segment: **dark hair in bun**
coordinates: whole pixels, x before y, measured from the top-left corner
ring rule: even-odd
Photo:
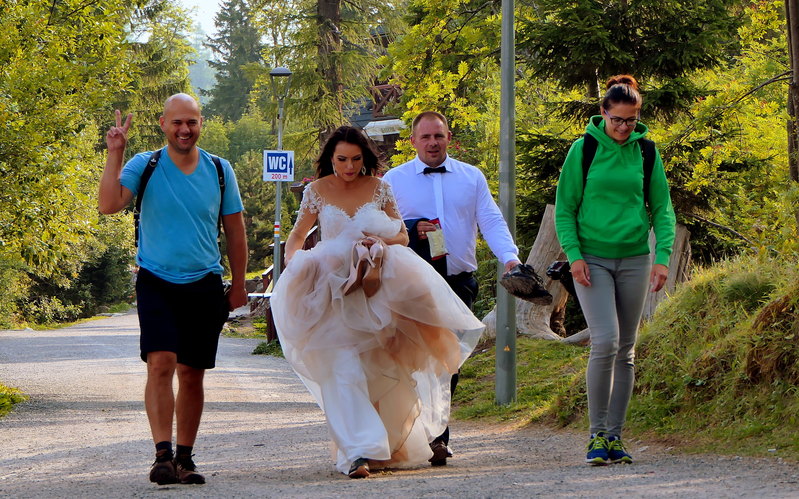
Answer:
[[[623,103],[638,105],[642,104],[642,99],[638,89],[638,82],[633,76],[625,74],[613,76],[607,80],[606,87],[607,91],[602,101],[602,109],[609,110],[612,104]]]

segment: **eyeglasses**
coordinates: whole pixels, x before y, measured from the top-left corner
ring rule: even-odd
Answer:
[[[636,125],[640,120],[638,117],[625,119],[620,117],[616,117],[605,111],[605,113],[609,118],[611,123],[616,127],[620,126],[624,124],[628,127],[632,128],[636,126]]]

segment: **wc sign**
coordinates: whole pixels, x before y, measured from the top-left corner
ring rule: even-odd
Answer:
[[[294,151],[276,150],[264,150],[263,162],[264,166],[263,171],[263,181],[294,181]]]

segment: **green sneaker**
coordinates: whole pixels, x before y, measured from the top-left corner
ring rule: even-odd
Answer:
[[[634,460],[626,450],[622,440],[617,436],[612,436],[607,439],[608,443],[608,456],[611,463],[620,463],[631,464]]]
[[[609,447],[608,440],[603,432],[599,432],[592,435],[587,447],[586,463],[594,466],[601,465],[606,465],[610,463],[609,453],[608,455]]]

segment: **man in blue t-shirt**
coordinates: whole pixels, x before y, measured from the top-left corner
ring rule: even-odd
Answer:
[[[206,480],[197,470],[191,456],[202,413],[204,396],[203,381],[205,370],[214,367],[219,335],[230,311],[247,303],[247,295],[244,284],[248,252],[242,211],[243,207],[234,172],[227,161],[220,160],[225,187],[223,196],[219,176],[212,156],[197,147],[203,121],[197,101],[187,94],[176,94],[166,100],[160,124],[168,145],[159,151],[138,154],[122,166],[132,114],[128,114],[123,125],[120,111],[116,110],[116,124],[106,135],[108,154],[99,189],[99,210],[105,214],[116,213],[129,206],[134,196],[142,196],[137,262],[140,267],[136,284],[137,304],[141,333],[141,357],[147,364],[145,405],[156,449],[156,458],[150,470],[150,480],[161,485],[171,483],[202,484]],[[225,294],[221,277],[223,272],[217,239],[220,216],[227,240],[227,253],[232,275],[232,288]],[[141,180],[150,160],[158,152],[158,159],[142,195]],[[172,418],[177,422],[176,449],[172,449]],[[176,372],[179,385],[177,399],[173,393],[172,382]]]

